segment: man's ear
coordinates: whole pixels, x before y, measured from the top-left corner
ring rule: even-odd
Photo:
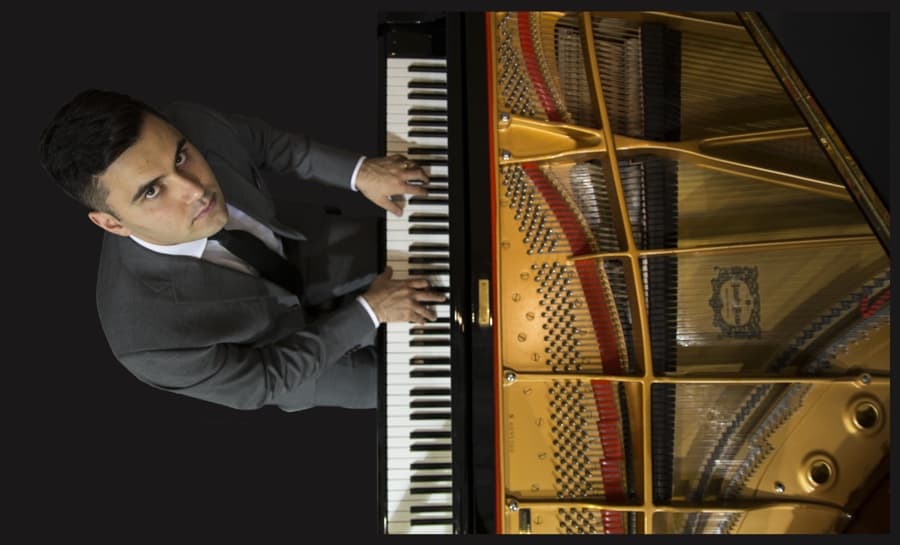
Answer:
[[[94,210],[88,213],[89,219],[97,226],[113,234],[121,236],[129,236],[132,232],[120,223],[118,219],[108,213]]]

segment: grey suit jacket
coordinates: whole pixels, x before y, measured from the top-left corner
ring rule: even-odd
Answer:
[[[261,278],[191,257],[163,255],[144,248],[128,238],[104,233],[97,283],[97,305],[102,327],[114,355],[135,377],[157,388],[240,409],[250,409],[272,404],[291,411],[311,406],[315,380],[374,331],[373,321],[358,302],[352,301],[311,321],[295,295]],[[275,217],[275,206],[259,172],[264,169],[349,188],[351,174],[359,156],[318,144],[302,136],[282,132],[257,119],[220,113],[192,103],[177,103],[162,112],[202,152],[216,176],[227,200],[284,237],[302,240],[305,235],[280,223]]]

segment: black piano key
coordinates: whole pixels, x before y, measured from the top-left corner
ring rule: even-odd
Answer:
[[[453,518],[424,518],[422,519],[410,519],[410,526],[443,525],[453,524]]]
[[[446,138],[449,134],[445,131],[418,130],[412,130],[408,132],[408,136],[411,137],[441,138]]]
[[[448,228],[447,222],[440,222],[436,221],[432,222],[426,222],[409,222],[409,229],[411,230],[417,228],[435,228],[433,229]],[[442,254],[435,252],[429,255],[433,257],[438,257],[442,255]],[[420,258],[426,256],[430,254],[423,254]],[[409,257],[415,257],[414,255]]]
[[[406,96],[411,100],[434,100],[447,101],[447,94],[438,92],[411,92]]]
[[[425,412],[423,413],[414,413],[410,415],[410,420],[449,420],[451,416],[450,412]]]
[[[414,197],[409,197],[408,204],[427,205],[438,205],[447,206],[450,200],[441,198],[421,197]]]
[[[410,402],[409,406],[411,409],[422,408],[450,408],[452,403],[448,400],[415,400]]]
[[[418,116],[447,116],[447,110],[440,108],[433,108],[416,107],[408,109],[407,114],[409,117]]]
[[[407,122],[408,126],[413,127],[437,127],[446,128],[448,124],[446,120],[428,119],[424,119],[418,118],[416,119],[411,119]]]
[[[450,271],[448,268],[440,268],[435,267],[431,268],[410,268],[408,271],[408,276],[423,276],[444,275],[448,275]]]
[[[452,487],[410,487],[410,494],[416,495],[419,494],[432,494],[452,492]]]
[[[428,290],[437,293],[442,293],[449,294],[450,288],[449,286],[432,286]],[[440,318],[435,322],[442,322],[446,321],[449,322],[449,319],[445,318]]]
[[[452,463],[446,462],[413,462],[410,466],[410,470],[431,470],[452,469]]]
[[[429,196],[444,196],[448,195],[448,189],[443,187],[426,187]],[[430,183],[434,181],[430,180]]]
[[[450,346],[450,339],[442,339],[438,340],[434,339],[420,339],[418,340],[414,340],[410,342],[410,346]]]
[[[445,396],[450,396],[451,392],[449,388],[414,388],[410,390],[410,397]]]
[[[440,175],[436,176],[430,176],[428,181],[432,184],[446,184],[448,181],[448,177],[444,175]]]
[[[408,219],[410,223],[430,223],[449,222],[449,215],[438,214],[414,213],[410,215]]]
[[[446,482],[452,480],[452,475],[448,474],[435,474],[431,475],[415,475],[410,477],[410,482],[418,483],[437,482]]]
[[[445,357],[426,357],[418,356],[410,359],[410,365],[416,366],[417,365],[422,365],[426,366],[431,365],[441,365],[450,366],[450,359]]]
[[[440,147],[409,147],[406,153],[409,155],[448,155],[448,149]]]
[[[449,234],[449,227],[421,226],[412,226],[408,229],[408,233],[412,235],[417,234]]]
[[[433,73],[445,73],[447,70],[446,66],[441,65],[425,64],[412,64],[407,67],[408,72]]]
[[[440,159],[420,158],[410,157],[410,159],[416,162],[420,166],[448,166],[448,159]]]
[[[451,377],[451,372],[448,370],[440,370],[422,369],[410,371],[409,376],[411,378],[444,378]]]
[[[415,80],[408,82],[407,87],[411,89],[439,89],[443,90],[447,88],[447,83],[442,81],[432,81]]]
[[[418,513],[441,512],[452,512],[452,505],[436,505],[426,504],[424,505],[414,505],[410,506],[410,513]]]
[[[432,452],[439,451],[447,451],[451,450],[452,446],[450,443],[429,443],[421,444],[413,443],[410,447],[410,451],[417,451],[421,452],[426,451]]]
[[[409,246],[409,252],[449,252],[449,245],[445,244],[423,243],[414,243]]]
[[[427,327],[414,327],[409,330],[409,335],[444,335],[449,336],[450,332],[449,328],[446,328],[429,326]]]
[[[448,431],[441,431],[433,430],[435,431],[421,430],[415,430],[410,432],[410,439],[431,439],[450,438],[452,432]]]

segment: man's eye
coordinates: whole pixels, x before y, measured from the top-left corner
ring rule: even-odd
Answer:
[[[186,161],[187,155],[185,151],[180,151],[176,157],[175,165],[178,166],[182,164]]]
[[[149,187],[145,190],[144,197],[147,199],[152,199],[158,196],[159,190],[159,188],[155,185]]]

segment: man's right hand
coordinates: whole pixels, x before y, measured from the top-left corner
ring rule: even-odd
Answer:
[[[446,301],[446,297],[442,294],[428,290],[430,284],[426,278],[412,278],[404,280],[392,280],[392,267],[386,267],[385,271],[377,277],[363,296],[374,312],[380,323],[397,322],[412,322],[420,324],[435,320],[437,316],[434,310],[429,307],[426,303]]]

